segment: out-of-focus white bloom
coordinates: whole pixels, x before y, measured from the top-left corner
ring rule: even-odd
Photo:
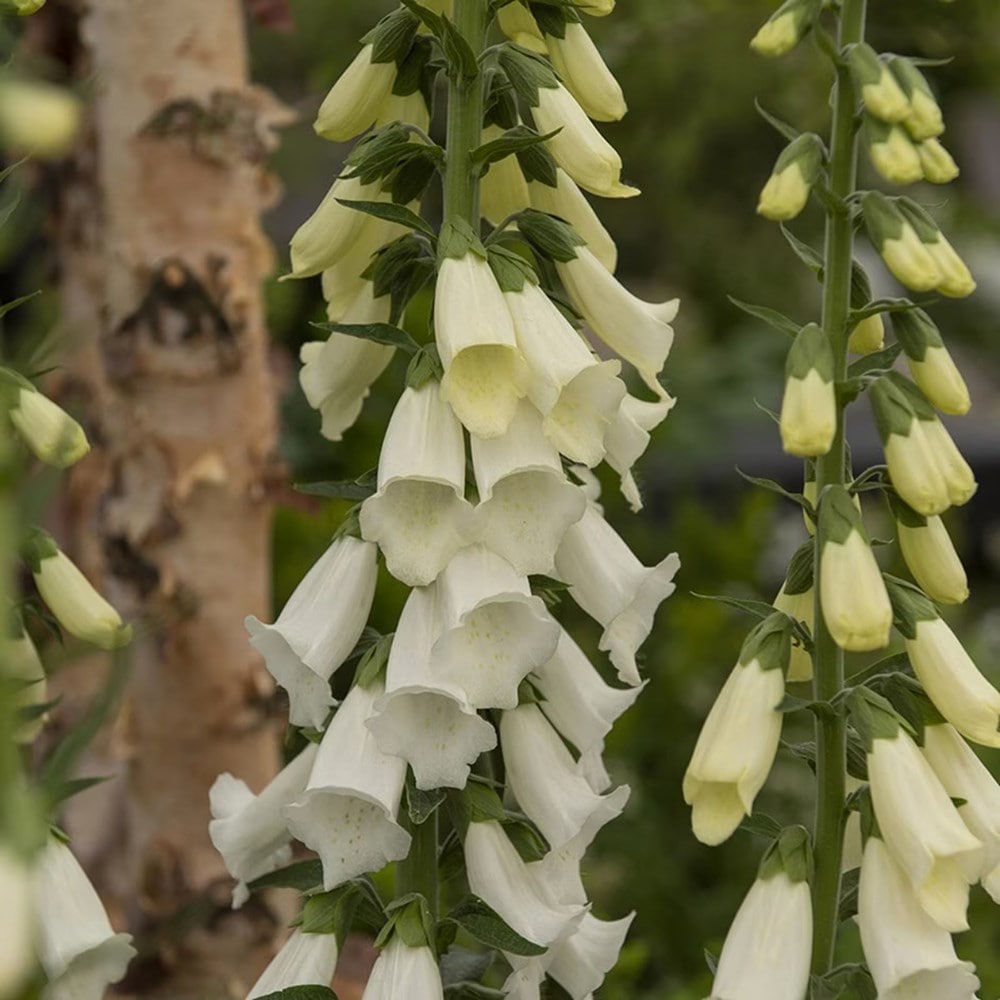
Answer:
[[[966,743],[955,728],[947,723],[925,726],[923,752],[945,790],[951,798],[964,800],[958,811],[969,830],[984,846],[980,880],[995,902],[1000,903],[1000,787],[990,772]]]
[[[948,184],[959,176],[960,170],[952,156],[939,140],[935,138],[930,138],[919,143],[916,148],[918,153],[923,175],[925,179],[932,183],[939,184]]]
[[[618,376],[622,365],[616,360],[599,362],[581,336],[569,323],[540,287],[526,282],[522,291],[505,293],[504,297],[513,320],[518,346],[529,367],[528,397],[543,416],[543,431],[557,449],[571,459],[589,466],[596,466],[605,455],[605,436],[626,392],[624,384]]]
[[[481,215],[494,225],[498,225],[506,218],[528,207],[530,203],[529,188],[516,156],[512,154],[490,164],[488,172],[482,177],[480,191]],[[504,134],[504,130],[497,125],[488,125],[483,129],[482,140],[483,144],[496,140]],[[520,7],[517,3],[508,7]]]
[[[429,947],[409,947],[398,935],[394,935],[390,941],[382,950],[373,968],[361,1000],[399,1000],[404,997],[414,1000],[443,1000],[443,988],[437,961]]]
[[[570,297],[594,332],[615,352],[634,366],[648,387],[661,398],[666,395],[657,378],[662,369],[673,342],[672,322],[678,312],[679,300],[675,299],[662,303],[648,303],[631,294],[606,270],[586,247],[579,247],[575,258],[568,262],[557,262],[556,267]]]
[[[599,51],[581,23],[569,21],[565,24],[565,37],[545,36],[552,65],[568,90],[590,118],[604,122],[618,121],[627,113],[627,107],[621,87],[605,63]]]
[[[672,553],[654,567],[644,566],[610,525],[592,506],[588,506],[581,520],[569,528],[556,555],[556,568],[558,577],[570,584],[570,594],[581,608],[604,627],[598,648],[608,652],[620,678],[627,683],[637,686],[640,682],[635,653],[651,632],[654,616],[659,606],[675,589],[673,579],[680,565],[678,556]]]
[[[538,827],[553,849],[559,849],[574,840],[582,849],[589,845],[601,827],[621,813],[631,791],[624,785],[605,797],[594,792],[585,778],[577,773],[576,763],[557,734],[536,705],[526,704],[503,713],[500,725],[500,736],[508,788],[523,811]]]
[[[329,679],[353,650],[366,624],[373,599],[377,575],[377,546],[345,535],[335,541],[308,572],[291,596],[273,625],[264,624],[251,614],[245,620],[251,643],[264,656],[268,671],[289,694],[291,724],[321,728],[333,701],[329,686]]]
[[[528,368],[518,348],[512,320],[497,282],[487,261],[470,251],[460,258],[447,258],[440,264],[435,295],[434,322],[437,345],[445,371],[440,392],[469,432],[482,437],[495,437],[504,433],[512,421],[518,402],[527,392]]]
[[[209,834],[214,845],[222,856],[227,869],[238,883],[233,892],[233,908],[239,908],[249,897],[247,883],[292,862],[291,839],[282,811],[304,791],[318,748],[311,743],[295,758],[256,796],[242,780],[228,773],[219,774],[210,791],[210,803],[212,818],[209,824]]]
[[[941,783],[911,738],[900,727],[894,738],[875,738],[867,754],[871,797],[879,827],[886,844],[908,879],[922,907],[937,925],[952,933],[968,928],[966,913],[970,885],[980,877],[984,846],[967,828]]]
[[[400,617],[389,658],[386,675],[386,693],[375,705],[376,714],[366,721],[382,751],[402,758],[411,766],[417,788],[464,787],[472,764],[481,753],[493,749],[497,741],[495,729],[469,705],[463,689],[439,678],[431,649],[440,629],[436,611],[434,590],[416,587],[410,594]]]
[[[78,134],[83,116],[83,107],[79,98],[66,88],[35,80],[20,80],[7,77],[0,85],[0,141],[13,153],[47,159],[57,159],[68,155],[71,151]]]
[[[912,997],[932,1000],[973,1000],[979,983],[971,963],[960,961],[956,955],[950,935],[925,913],[906,875],[897,863],[887,845],[878,836],[871,836],[865,847],[859,886],[859,924],[865,958],[881,1000],[907,1000]]]
[[[573,1000],[587,1000],[602,984],[606,975],[616,964],[624,941],[634,917],[634,913],[615,921],[603,921],[586,913],[576,931],[557,941],[551,947],[548,974],[565,989]]]
[[[475,709],[516,707],[518,701],[517,688],[527,674],[551,658],[558,642],[559,626],[547,613],[541,599],[532,595],[526,579],[515,572],[509,563],[480,544],[460,551],[434,584],[441,630],[432,651],[435,674],[443,681],[460,688]]]
[[[373,46],[369,44],[363,47],[353,61],[338,79],[322,103],[314,127],[317,134],[332,141],[345,142],[372,125],[380,115],[396,81],[397,69],[395,62],[372,62]]]
[[[653,402],[642,400],[629,394],[625,396],[619,409],[605,437],[606,457],[608,464],[621,476],[621,491],[633,511],[637,512],[643,508],[642,498],[632,470],[635,463],[645,452],[651,440],[651,432],[661,424],[675,404],[675,400],[664,394],[661,399]]]
[[[52,839],[37,859],[32,872],[37,948],[37,954],[48,981],[42,992],[42,1000],[101,1000],[108,985],[119,981],[124,975],[129,962],[136,952],[131,943],[131,935],[114,932],[102,903],[79,863],[65,844]]]
[[[5,847],[0,847],[0,896],[5,901],[0,913],[0,996],[11,997],[16,995],[35,968],[35,920],[30,875],[27,865]]]
[[[321,434],[330,441],[340,441],[344,433],[354,425],[373,384],[392,360],[394,347],[332,331],[325,342],[308,342],[300,350],[301,367],[298,380],[311,407],[320,411],[322,418]],[[335,317],[336,321],[352,324],[387,322],[389,318],[390,296],[373,299],[374,285],[368,281],[362,281],[359,293],[344,315]]]
[[[392,414],[379,457],[377,493],[365,500],[360,513],[360,525],[363,538],[378,544],[385,557],[387,569],[394,577],[411,586],[431,584],[458,550],[470,541],[473,509],[465,499],[465,451],[462,427],[450,406],[442,400],[438,382],[431,380],[418,389],[405,388]]]
[[[48,685],[41,659],[29,634],[22,628],[20,635],[5,637],[0,631],[0,678],[18,683],[17,689],[10,694],[12,705],[18,712],[44,705],[48,698]],[[15,742],[23,744],[32,742],[44,725],[48,714],[21,721],[12,734]]]
[[[584,905],[558,903],[538,877],[522,860],[498,822],[471,822],[464,843],[467,874],[470,889],[498,913],[515,931],[534,943],[548,946],[580,924],[586,909]]]
[[[8,411],[11,422],[34,454],[42,461],[59,468],[68,468],[89,452],[90,446],[81,425],[64,410],[46,396],[34,389],[22,386],[14,403]]]
[[[568,527],[582,517],[586,504],[584,493],[566,478],[556,448],[544,435],[542,417],[530,403],[522,401],[506,434],[492,439],[472,438],[471,449],[475,479],[480,501],[475,510],[475,533],[477,540],[509,562],[517,572],[526,575],[551,573],[556,552]]]
[[[615,242],[588,201],[572,178],[561,168],[556,169],[556,186],[552,187],[539,181],[531,181],[528,185],[531,207],[563,219],[572,225],[580,237],[584,239],[588,248],[605,268],[612,273],[616,270],[618,252]]]
[[[291,934],[248,993],[246,1000],[255,1000],[294,986],[305,985],[329,986],[334,974],[338,959],[338,942],[335,934],[321,934],[305,933],[296,928]]]
[[[596,129],[581,106],[567,89],[558,84],[554,87],[540,87],[539,92],[539,103],[532,111],[537,131],[542,134],[557,132],[548,142],[548,148],[558,164],[580,187],[596,195],[615,198],[631,197],[640,193],[637,189],[621,183],[622,162],[621,157]]]
[[[379,682],[368,688],[355,686],[344,700],[324,735],[305,790],[297,802],[285,807],[284,813],[290,833],[319,854],[323,867],[325,890],[330,890],[356,876],[382,868],[386,863],[406,857],[412,837],[396,822],[407,766],[401,758],[384,754],[365,724],[384,689]]]

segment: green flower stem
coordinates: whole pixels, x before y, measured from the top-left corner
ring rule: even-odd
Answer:
[[[857,165],[856,96],[846,64],[838,66],[832,130],[830,190],[841,202],[839,209],[829,211],[826,230],[822,325],[830,338],[835,358],[835,377],[839,381],[846,377],[850,284],[853,249],[853,226],[843,201],[855,190]],[[817,791],[814,850],[815,856],[813,974],[823,975],[833,966],[839,908],[846,772],[846,722],[842,716],[836,715],[816,721],[817,759]],[[826,629],[820,606],[819,562],[825,540],[817,527],[815,607],[814,697],[829,702],[844,687],[844,656]],[[818,498],[826,486],[847,483],[844,412],[841,406],[835,440],[830,452],[816,461]],[[867,0],[843,0],[839,34],[840,48],[863,40]]]
[[[433,921],[438,919],[438,814],[437,810],[420,825],[412,823],[404,808],[402,823],[411,834],[412,840],[408,856],[397,864],[396,877],[397,896],[401,896],[414,892],[422,894],[427,900]]]

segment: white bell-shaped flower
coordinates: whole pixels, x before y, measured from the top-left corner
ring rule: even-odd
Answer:
[[[558,83],[555,87],[541,87],[538,92],[538,105],[531,110],[539,134],[557,133],[547,143],[548,149],[560,167],[583,189],[602,197],[623,198],[638,195],[639,190],[621,183],[622,161],[620,155],[596,129],[581,106],[565,87]]]
[[[311,743],[298,755],[256,796],[242,780],[228,773],[219,774],[210,791],[210,804],[212,819],[209,824],[209,835],[214,845],[222,856],[228,871],[238,882],[233,893],[233,908],[241,907],[249,896],[247,883],[292,862],[291,837],[281,811],[304,791],[319,746]]]
[[[983,862],[983,845],[967,828],[945,789],[911,738],[900,727],[894,738],[875,738],[867,755],[871,797],[879,827],[888,848],[907,876],[921,906],[939,926],[952,933],[968,929],[966,914],[970,884],[978,880]]]
[[[598,361],[587,344],[540,287],[526,281],[522,291],[505,293],[504,297],[514,323],[518,345],[530,369],[527,395],[543,416],[543,432],[558,450],[572,460],[590,466],[596,466],[605,456],[605,437],[626,393],[625,385],[619,377],[621,366],[618,360]]]
[[[567,262],[556,262],[557,270],[572,301],[597,336],[623,359],[633,365],[647,386],[662,399],[666,394],[658,380],[673,342],[674,332],[671,324],[678,312],[679,300],[675,299],[660,303],[650,303],[640,299],[623,287],[586,247],[577,247],[575,258]]]
[[[338,942],[335,934],[323,934],[305,933],[296,928],[289,936],[282,947],[266,968],[247,995],[246,1000],[255,1000],[294,986],[307,985],[329,986],[334,974],[338,959]]]
[[[19,991],[35,969],[34,927],[35,923],[31,876],[26,863],[5,847],[0,847],[0,897],[5,901],[0,913],[0,996],[11,997],[19,995]]]
[[[564,37],[546,36],[546,41],[553,67],[586,114],[594,120],[605,122],[617,121],[624,117],[627,107],[621,87],[605,63],[598,49],[581,23],[569,21],[565,25]]]
[[[467,875],[471,891],[481,898],[501,916],[513,930],[534,943],[547,946],[580,924],[586,909],[583,905],[557,903],[531,869],[522,860],[498,822],[488,821],[471,823],[465,837],[464,846]]]
[[[558,641],[559,627],[547,612],[541,599],[532,595],[526,579],[518,574],[507,562],[484,547],[479,545],[460,550],[435,583],[441,632],[432,649],[434,671],[441,680],[460,688],[474,708],[514,708],[517,704],[517,688],[526,675],[552,656]]]
[[[301,367],[298,379],[310,406],[319,411],[322,417],[321,434],[330,441],[340,441],[344,433],[354,425],[373,384],[392,360],[395,349],[390,346],[332,331],[325,342],[308,342],[300,350]],[[370,281],[362,281],[359,293],[344,315],[335,317],[336,321],[354,324],[388,322],[390,310],[390,299],[388,295],[377,299],[373,298],[374,286]]]
[[[386,672],[386,691],[376,704],[375,713],[367,722],[382,751],[403,758],[412,769],[417,787],[424,790],[442,787],[464,788],[471,765],[481,753],[493,749],[498,741],[492,724],[479,716],[469,704],[462,688],[441,679],[436,671],[431,650],[440,629],[435,605],[436,595],[431,588],[414,588],[406,602],[395,634]]]
[[[528,184],[531,207],[560,218],[570,223],[586,243],[588,248],[609,272],[614,273],[617,265],[618,250],[615,242],[595,211],[577,185],[563,169],[557,167],[555,188],[539,181],[533,181]]]
[[[389,422],[379,459],[377,493],[365,500],[360,513],[361,533],[366,540],[377,543],[385,556],[387,569],[394,577],[411,586],[431,584],[458,550],[471,541],[473,508],[465,499],[465,454],[463,429],[450,406],[442,400],[439,384],[432,379],[418,389],[405,388]]]
[[[492,439],[471,438],[471,449],[474,473],[480,501],[475,510],[475,538],[488,548],[508,561],[519,574],[548,574],[553,570],[555,554],[569,525],[581,519],[587,502],[583,492],[566,478],[556,447],[545,437],[541,415],[530,403],[522,400],[505,435]]]
[[[429,946],[411,947],[395,934],[387,945],[383,948],[373,968],[361,1000],[399,1000],[404,997],[414,1000],[443,1000],[443,988],[437,961]]]
[[[925,726],[923,753],[948,795],[954,800],[962,800],[963,804],[958,806],[958,812],[968,829],[984,845],[983,858],[980,870],[980,880],[995,902],[1000,903],[1000,786],[985,765],[966,743],[956,729],[947,723]]]
[[[494,226],[500,225],[508,217],[529,207],[530,200],[527,182],[515,155],[510,155],[490,164],[488,172],[481,179],[481,215]],[[482,138],[483,144],[497,140],[504,134],[504,130],[497,125],[488,125],[483,129]]]
[[[608,652],[622,682],[634,685],[641,683],[635,657],[639,647],[649,635],[658,606],[675,590],[673,579],[680,565],[677,555],[672,553],[654,567],[644,566],[610,525],[592,506],[588,507],[581,520],[568,529],[556,557],[556,574],[570,585],[570,594],[581,608],[604,627],[598,648]]]
[[[11,423],[31,450],[41,461],[59,468],[66,468],[74,464],[89,452],[90,446],[82,426],[64,410],[46,396],[28,385],[22,385],[13,404],[8,412]]]
[[[345,142],[362,132],[375,122],[389,98],[397,76],[397,68],[394,61],[373,63],[374,47],[369,43],[362,47],[353,61],[337,80],[321,104],[314,127],[317,134],[332,141]]]
[[[915,895],[911,883],[885,843],[879,837],[871,836],[865,846],[860,878],[858,919],[865,958],[881,1000],[974,1000],[979,984],[972,963],[958,960],[950,934],[927,915]]]
[[[634,917],[634,913],[620,920],[604,921],[586,913],[576,931],[555,942],[550,949],[549,976],[562,986],[573,1000],[587,1000],[602,984],[606,975],[616,964],[624,941]]]
[[[442,397],[451,404],[460,420],[470,432],[482,437],[495,437],[504,433],[513,419],[518,402],[527,392],[528,368],[518,348],[513,324],[500,289],[488,262],[470,250],[460,258],[447,258],[440,264],[435,294],[434,321],[436,340],[445,372],[441,387]]]
[[[631,790],[624,784],[605,797],[594,792],[585,778],[577,773],[576,763],[556,732],[545,718],[537,705],[526,704],[503,713],[500,725],[500,736],[508,788],[523,811],[537,826],[552,848],[559,849],[574,840],[584,849],[604,825],[622,812]]]
[[[615,417],[609,427],[605,440],[607,463],[621,476],[621,491],[634,513],[642,509],[642,499],[632,471],[634,465],[645,452],[651,440],[651,432],[662,423],[675,404],[675,400],[666,395],[654,402],[642,400],[629,394],[624,397]]]
[[[321,856],[326,891],[356,876],[382,868],[386,863],[406,857],[412,839],[396,820],[405,780],[406,764],[401,758],[384,754],[365,723],[384,689],[379,682],[369,688],[355,686],[344,700],[323,737],[305,792],[283,811],[291,833]]]
[[[65,844],[52,839],[38,857],[32,872],[37,954],[48,981],[42,992],[42,1000],[102,1000],[107,986],[121,980],[135,952],[130,934],[114,932],[100,898],[79,863]]]
[[[556,651],[553,657],[534,671],[533,680],[546,699],[539,707],[559,733],[575,747],[583,759],[588,753],[596,751],[598,758],[603,749],[604,740],[617,718],[633,704],[644,686],[617,689],[607,684],[568,632],[561,630]]]
[[[329,679],[353,650],[366,624],[373,600],[377,575],[377,546],[347,535],[335,540],[308,572],[291,596],[274,624],[264,624],[251,614],[245,620],[251,643],[264,656],[268,671],[288,693],[290,705],[289,717],[292,725],[321,728],[333,701],[329,688]]]

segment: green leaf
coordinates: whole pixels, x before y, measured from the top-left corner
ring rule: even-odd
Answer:
[[[388,660],[395,634],[390,633],[380,637],[364,654],[359,662],[355,676],[355,684],[364,687],[369,687],[381,674]]]
[[[350,324],[331,322],[313,322],[310,326],[328,332],[335,332],[389,346],[400,348],[412,354],[417,352],[420,346],[409,333],[397,326],[387,323]]]
[[[822,273],[824,266],[823,255],[799,239],[789,230],[785,224],[781,222],[780,229],[784,237],[798,258],[818,275]]]
[[[484,168],[509,156],[542,144],[555,136],[559,130],[542,135],[524,125],[518,125],[497,138],[486,143],[473,150],[470,157],[473,163]]]
[[[725,595],[709,595],[692,592],[692,597],[718,602],[748,613],[761,620],[768,618],[775,613],[775,609],[772,605],[757,600],[736,598]]]
[[[19,297],[6,303],[0,304],[0,318],[5,317],[8,313],[40,295],[42,290],[36,290],[36,291]]]
[[[802,133],[791,125],[778,117],[765,110],[758,100],[755,99],[754,104],[756,110],[761,117],[786,139],[790,142],[798,138]]]
[[[479,72],[479,67],[476,55],[469,43],[453,23],[445,17],[442,20],[441,42],[449,62],[449,76],[456,78],[460,77],[468,81],[476,79]]]
[[[497,913],[482,900],[474,896],[470,896],[449,912],[444,919],[455,923],[476,940],[489,947],[513,954],[525,956],[537,956],[545,953],[546,948],[525,938],[512,929]]]
[[[815,519],[815,510],[807,498],[802,493],[792,493],[775,481],[768,478],[755,477],[743,472],[739,467],[734,467],[737,474],[748,483],[783,497],[795,503],[808,513]]]
[[[332,499],[355,501],[365,500],[376,492],[377,482],[377,470],[372,469],[357,479],[350,481],[325,481],[309,483],[293,484],[293,489],[302,494]]]
[[[409,818],[414,825],[421,825],[444,803],[447,797],[445,789],[441,788],[429,790],[421,790],[407,783],[406,789],[407,809]]]
[[[254,892],[269,888],[288,888],[295,889],[303,893],[310,893],[323,884],[322,862],[318,859],[310,859],[294,863],[262,876],[248,883],[249,891]]]
[[[919,309],[923,306],[932,305],[935,300],[924,302],[920,305],[905,298],[883,298],[872,301],[862,308],[851,309],[848,318],[848,325],[853,326],[865,319],[885,313],[907,312]]]
[[[783,333],[793,338],[797,336],[800,330],[801,326],[779,312],[768,307],[746,303],[730,295],[727,297],[731,303],[744,312],[764,322]]]
[[[380,219],[398,224],[410,229],[423,233],[432,240],[436,240],[436,234],[432,226],[418,214],[405,206],[390,202],[344,199],[336,199],[338,203],[344,206]]]
[[[849,366],[848,371],[849,378],[857,378],[867,374],[880,373],[890,370],[902,351],[901,344],[895,343],[879,351],[863,356]]]
[[[405,383],[408,388],[419,389],[432,380],[440,381],[443,377],[443,366],[435,344],[426,344],[411,358],[405,377]]]
[[[314,985],[299,985],[265,995],[259,1000],[338,1000],[337,995],[328,986]]]

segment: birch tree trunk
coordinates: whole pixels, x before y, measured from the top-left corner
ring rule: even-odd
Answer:
[[[285,112],[269,94],[248,85],[243,12],[238,0],[80,0],[63,8],[77,24],[76,68],[93,89],[93,140],[63,187],[59,237],[64,333],[76,341],[62,389],[83,401],[96,454],[74,478],[65,517],[77,559],[137,627],[127,705],[96,751],[122,777],[80,797],[67,822],[118,920],[151,946],[130,973],[122,992],[177,1000],[244,995],[268,952],[279,920],[257,902],[232,915],[228,909],[228,877],[208,838],[208,791],[218,772],[230,770],[258,791],[276,770],[279,740],[266,708],[272,685],[245,637],[244,615],[269,615],[269,542],[276,415],[260,287],[273,262],[258,219],[275,194],[264,164],[272,129]]]

